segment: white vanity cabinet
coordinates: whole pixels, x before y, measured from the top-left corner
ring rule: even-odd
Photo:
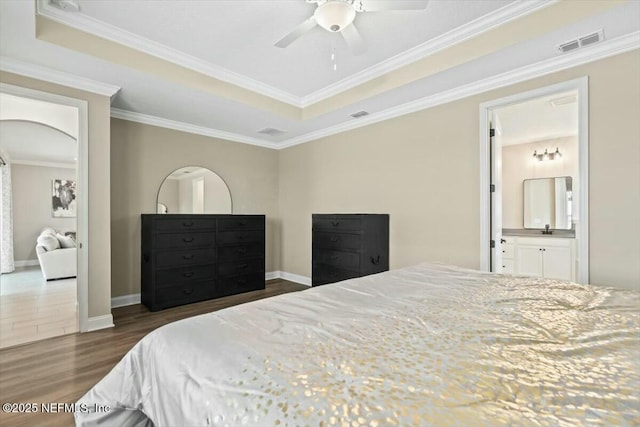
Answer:
[[[564,280],[575,281],[575,269],[574,238],[534,237],[519,237],[508,236],[503,244],[503,272]]]
[[[502,268],[501,272],[505,274],[515,274],[515,263],[514,259],[515,251],[515,244],[516,238],[509,236],[503,236],[501,243],[502,258]]]

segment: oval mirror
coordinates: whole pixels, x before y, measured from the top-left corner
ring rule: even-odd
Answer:
[[[188,166],[176,170],[166,177],[160,187],[157,198],[157,213],[162,214],[232,214],[232,202],[229,188],[221,177],[209,169],[196,166]]]

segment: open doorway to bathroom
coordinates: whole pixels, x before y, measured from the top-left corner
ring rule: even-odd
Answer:
[[[78,186],[78,144],[80,129],[78,107],[15,95],[2,90],[0,94],[0,133],[2,164],[2,216],[0,220],[0,229],[2,233],[2,274],[0,278],[0,349],[79,331],[77,232],[78,228],[78,202],[81,196]]]
[[[587,77],[485,103],[480,106],[481,124],[481,178],[482,182],[481,203],[481,259],[482,269],[499,273],[509,273],[588,283],[588,174]]]

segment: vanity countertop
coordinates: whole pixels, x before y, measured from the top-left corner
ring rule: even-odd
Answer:
[[[504,228],[506,229],[502,229],[502,235],[505,236],[535,237],[556,238],[575,238],[575,230],[551,230],[553,234],[543,234],[542,231],[544,230],[534,229],[508,229]]]

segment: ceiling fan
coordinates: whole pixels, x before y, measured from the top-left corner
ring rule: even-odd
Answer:
[[[358,55],[366,51],[366,45],[355,26],[353,22],[357,13],[396,10],[421,10],[426,8],[428,0],[306,0],[307,3],[313,3],[317,4],[314,14],[295,28],[276,43],[275,47],[285,48],[314,27],[319,26],[330,32],[341,33],[345,41],[354,54]]]

